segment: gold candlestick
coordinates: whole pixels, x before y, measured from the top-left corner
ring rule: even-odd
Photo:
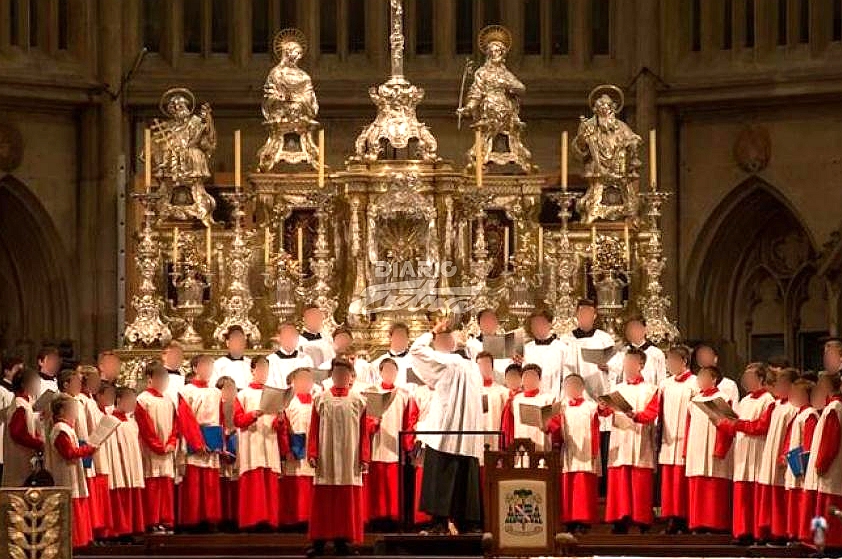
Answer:
[[[179,232],[179,228],[175,227],[173,230],[172,253],[172,261],[174,266],[176,266],[178,262],[178,248]]]
[[[303,250],[303,227],[299,225],[297,231],[297,254],[299,265],[299,269],[303,271],[303,257],[304,259]]]
[[[151,191],[152,179],[152,164],[151,141],[151,131],[149,128],[145,128],[144,133],[144,184],[147,192]]]
[[[268,266],[270,259],[270,231],[268,226],[264,228],[264,265]]]
[[[209,224],[206,228],[206,260],[208,272],[210,272],[211,267],[212,251],[212,230]]]

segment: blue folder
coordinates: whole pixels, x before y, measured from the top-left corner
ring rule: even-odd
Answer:
[[[227,437],[226,442],[225,448],[226,452],[236,457],[237,452],[238,442],[237,434],[232,434]]]
[[[801,446],[788,451],[785,455],[788,466],[795,477],[799,477],[804,475],[805,468],[805,464],[802,456],[806,453],[809,457],[809,452],[805,453]]]
[[[92,455],[82,458],[82,463],[84,468],[93,468],[93,459]],[[80,447],[88,446],[85,440],[79,440],[78,443]]]
[[[290,438],[290,445],[292,454],[295,458],[300,460],[305,458],[306,454],[306,435],[303,433],[293,433]]]
[[[221,426],[210,425],[208,426],[201,426],[201,430],[205,445],[211,452],[221,452],[223,449],[223,430]]]

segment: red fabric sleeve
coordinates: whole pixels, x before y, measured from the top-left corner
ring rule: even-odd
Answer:
[[[606,408],[598,409],[598,415],[604,417],[613,417],[614,413],[615,413],[613,409],[609,407],[604,407]]]
[[[366,435],[366,427],[372,424],[364,410],[363,411],[360,420],[360,463],[366,464],[370,462],[371,458],[371,437]]]
[[[563,427],[563,415],[560,413],[551,418],[547,423],[546,427],[546,431],[550,437],[553,447],[561,446],[564,438]]]
[[[288,417],[284,411],[278,418],[277,436],[280,454],[282,459],[291,453],[291,449],[290,438],[292,429]]]
[[[659,416],[660,412],[660,395],[656,392],[650,400],[644,410],[633,414],[633,419],[636,423],[645,424],[653,423]]]
[[[795,417],[789,421],[787,426],[785,434],[781,441],[780,446],[778,450],[778,454],[777,463],[780,465],[786,465],[786,453],[788,452],[791,442],[792,429],[795,421]]]
[[[408,403],[403,416],[403,431],[415,431],[420,413],[420,412],[416,402],[413,398],[409,398]],[[402,441],[404,450],[408,452],[412,451],[415,443],[415,434],[406,434]]]
[[[768,405],[757,419],[753,420],[738,420],[736,423],[736,430],[751,436],[765,436],[768,432],[772,413],[775,407],[775,403],[773,402]]]
[[[256,422],[257,418],[255,411],[246,412],[238,399],[234,399],[234,423],[236,427],[242,430],[248,429],[253,424]]]
[[[500,428],[503,433],[503,439],[501,443],[501,450],[509,447],[513,443],[515,430],[513,408],[513,398],[508,398],[503,408],[501,418],[501,424]]]
[[[836,413],[832,412],[827,416],[823,429],[815,464],[816,470],[819,475],[823,475],[834,461],[840,450],[840,437],[842,437],[842,430],[840,427],[839,417]]]
[[[90,446],[75,446],[67,433],[62,432],[58,434],[53,444],[57,451],[64,459],[69,461],[90,456],[97,450],[96,447]]]
[[[729,429],[722,429],[721,427],[717,427],[714,448],[714,458],[720,459],[724,459],[727,455],[733,443],[735,432]],[[733,422],[729,422],[729,425],[733,425]]]
[[[818,420],[817,416],[811,415],[807,419],[805,423],[802,438],[802,447],[805,451],[809,451],[812,446],[812,442],[815,430]]]
[[[174,407],[173,412],[172,430],[165,445],[175,447],[177,446],[180,435],[177,412]]]
[[[16,443],[27,448],[38,451],[42,450],[44,446],[44,441],[37,436],[29,433],[26,420],[26,410],[22,407],[17,407],[8,423],[9,434],[11,439]]]
[[[600,451],[600,422],[598,413],[595,413],[592,418],[591,425],[591,455],[594,457],[598,456]]]
[[[195,452],[201,451],[205,448],[205,444],[201,429],[191,407],[183,396],[179,394],[178,403],[178,409],[179,429],[186,441],[188,446],[188,450]]]
[[[144,445],[156,454],[161,455],[166,454],[166,445],[160,441],[160,437],[155,428],[153,420],[143,405],[138,404],[135,409],[135,419],[138,426],[140,439]]]
[[[320,418],[315,404],[312,409],[308,436],[307,437],[307,455],[308,459],[318,459],[320,450],[319,445],[319,440]],[[364,430],[360,432],[364,434]],[[360,437],[363,439],[367,437]]]

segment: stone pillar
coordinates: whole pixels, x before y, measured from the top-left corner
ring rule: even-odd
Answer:
[[[660,71],[659,56],[660,52],[658,40],[660,32],[658,23],[659,19],[658,0],[638,0],[636,13],[637,45],[637,69],[639,73],[635,85],[635,121],[637,130],[644,140],[645,149],[641,150],[641,190],[647,190],[649,186],[649,144],[648,140],[649,130],[657,127],[656,89],[657,83],[657,75]]]
[[[99,259],[97,251],[97,240],[99,201],[99,148],[98,111],[95,107],[83,110],[78,120],[79,134],[79,216],[77,235],[78,241],[78,259],[77,263],[79,272],[78,290],[78,317],[73,317],[79,327],[79,340],[78,355],[85,357],[93,356],[97,349],[96,331],[89,326],[96,324],[98,310],[97,301],[97,268]]]
[[[100,177],[96,196],[97,207],[96,218],[82,225],[89,228],[88,234],[93,236],[96,256],[95,273],[92,279],[96,290],[95,319],[92,323],[96,350],[114,347],[118,339],[117,314],[118,305],[117,296],[117,199],[120,159],[123,149],[123,119],[120,99],[114,99],[107,93],[101,96],[102,102],[99,113],[99,161]],[[117,91],[122,75],[122,6],[120,2],[99,2],[97,20],[99,59],[99,80],[106,85],[110,91]]]
[[[681,301],[678,295],[680,270],[679,251],[679,198],[678,194],[679,182],[678,168],[679,162],[678,142],[679,132],[675,108],[661,108],[658,114],[658,152],[659,186],[660,190],[672,193],[671,198],[664,204],[662,217],[663,241],[663,250],[667,263],[662,279],[665,293],[669,295],[672,301],[672,306],[668,315],[676,324],[680,324],[674,319],[680,315],[679,305]]]

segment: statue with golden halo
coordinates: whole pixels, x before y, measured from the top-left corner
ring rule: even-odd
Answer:
[[[589,104],[594,114],[590,118],[580,117],[580,125],[572,146],[572,153],[584,163],[584,177],[589,181],[589,189],[579,204],[584,223],[591,223],[599,219],[615,220],[636,216],[638,205],[637,181],[641,164],[639,153],[642,140],[630,127],[617,116],[624,106],[624,96],[621,89],[613,85],[601,85],[593,89],[589,96]]]
[[[461,117],[471,115],[474,120],[472,127],[481,132],[482,150],[484,155],[482,164],[493,163],[500,165],[515,164],[528,173],[536,169],[531,162],[531,153],[523,144],[522,136],[526,126],[519,118],[520,100],[526,90],[525,86],[506,66],[506,58],[512,44],[512,36],[507,28],[497,25],[486,26],[480,33],[478,39],[480,51],[485,55],[485,61],[476,71],[464,105],[457,109],[457,115]],[[469,161],[476,162],[475,146],[468,153]]]
[[[318,149],[313,140],[311,132],[320,125],[316,120],[319,107],[310,76],[297,65],[306,51],[307,43],[303,33],[296,29],[283,29],[276,34],[273,41],[273,52],[277,63],[270,71],[264,85],[264,100],[262,106],[264,124],[268,127],[269,135],[265,143],[258,152],[259,172],[270,172],[281,162],[292,164],[305,163],[317,168],[318,164]]]
[[[215,208],[215,201],[206,191],[204,185],[211,176],[211,162],[216,146],[216,133],[210,105],[204,102],[196,112],[196,100],[194,94],[187,88],[172,88],[163,93],[158,107],[168,120],[155,119],[152,128],[152,151],[153,173],[160,187],[159,218],[185,220],[192,218],[198,219],[208,226],[213,222],[212,213]]]

